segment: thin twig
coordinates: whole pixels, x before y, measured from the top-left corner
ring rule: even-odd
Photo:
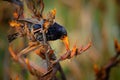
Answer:
[[[96,79],[97,80],[109,80],[110,78],[110,73],[112,68],[117,66],[120,62],[120,56],[119,58],[120,54],[120,45],[116,39],[114,42],[115,49],[116,51],[116,55],[111,58],[106,64],[99,69],[93,68],[95,69]]]

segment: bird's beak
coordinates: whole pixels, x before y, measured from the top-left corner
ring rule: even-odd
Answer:
[[[63,42],[65,46],[67,51],[71,50],[69,48],[69,41],[67,36],[64,36],[62,39]]]

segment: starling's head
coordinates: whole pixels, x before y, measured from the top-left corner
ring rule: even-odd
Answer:
[[[67,36],[67,32],[66,29],[62,26],[55,22],[52,26],[49,27],[47,32],[47,36],[48,40],[47,38],[48,42],[50,40],[54,40],[61,39],[65,36]]]
[[[67,32],[65,28],[64,27],[60,27],[62,28],[59,28],[59,32],[60,36],[61,39],[65,37],[66,35],[67,37]]]
[[[48,28],[48,32],[46,34],[47,37],[46,37],[48,41],[53,41],[54,40],[61,39],[65,45],[66,49],[69,50],[69,43],[67,35],[67,33],[66,29],[62,26],[55,22],[52,26]]]
[[[58,31],[59,29],[60,38],[63,42],[65,44],[66,50],[69,50],[69,42],[66,29],[65,28],[61,26],[62,27],[59,27]]]

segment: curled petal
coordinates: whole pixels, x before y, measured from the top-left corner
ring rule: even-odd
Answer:
[[[97,64],[94,64],[93,67],[96,74],[99,72],[99,69]]]
[[[19,76],[17,74],[15,80],[19,80]]]
[[[15,61],[18,61],[18,56],[17,58],[16,52],[15,54],[11,46],[9,46],[9,51],[11,55]]]
[[[29,61],[26,57],[25,62],[26,63],[29,70],[30,71],[32,71],[32,69],[30,65]]]
[[[16,20],[19,16],[17,12],[14,12],[13,15],[13,16]]]
[[[115,38],[114,43],[115,49],[118,55],[119,53],[120,55],[120,45],[116,39]]]
[[[72,57],[76,54],[76,50],[77,50],[76,44],[75,44],[71,52],[70,58],[71,57]]]

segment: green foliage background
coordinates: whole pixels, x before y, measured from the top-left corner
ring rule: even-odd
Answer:
[[[66,75],[68,80],[95,80],[95,75],[93,67],[96,64],[99,68],[103,65],[108,61],[111,56],[115,55],[114,44],[114,42],[113,44],[115,38],[119,40],[120,42],[120,1],[118,0],[44,0],[45,6],[44,14],[48,13],[50,10],[55,8],[57,12],[56,17],[56,22],[60,23],[62,25],[67,29],[71,48],[76,42],[77,40],[77,46],[84,45],[91,40],[92,40],[93,44],[91,48],[86,52],[76,57],[71,60],[67,60],[61,63]],[[11,76],[13,77],[17,74],[25,73],[24,74],[20,76],[23,80],[34,80],[36,79],[25,70],[21,68],[21,66],[13,61],[10,56],[8,50],[7,32],[9,28],[9,24],[8,23],[12,15],[13,10],[13,6],[12,6],[8,3],[1,0],[0,1],[0,80],[8,80],[10,75]],[[65,51],[63,43],[59,40],[51,42],[52,48],[56,51],[57,56],[61,55]],[[110,80],[120,80],[120,75],[119,77],[120,71],[120,66],[116,66],[118,67],[113,68],[111,73]],[[36,63],[38,63],[42,60],[35,59]],[[21,44],[18,40],[18,45]],[[16,47],[19,48],[20,46]]]

